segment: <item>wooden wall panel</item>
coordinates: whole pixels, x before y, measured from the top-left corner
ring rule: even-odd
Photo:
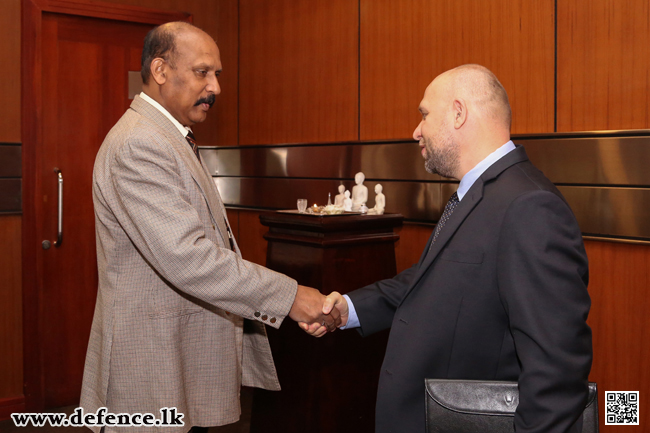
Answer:
[[[20,124],[21,120],[20,88],[21,90],[20,77],[21,73],[20,52],[20,0],[1,0],[0,5],[0,56],[3,60],[0,70],[0,113],[0,142],[21,142]]]
[[[0,237],[1,241],[0,256],[0,314],[0,399],[22,396],[23,392],[22,308],[21,247],[21,215],[0,216]]]
[[[5,419],[12,410],[20,409],[24,405],[23,392],[22,310],[21,247],[21,215],[0,216],[0,239],[2,239],[0,251],[0,322],[0,419]],[[20,38],[21,0],[2,0],[0,4],[0,56],[3,60],[0,70],[0,142],[12,142],[16,143],[21,141],[21,98],[20,94],[21,84]],[[7,191],[1,191],[0,195],[6,195]]]
[[[239,210],[239,236],[237,239],[243,258],[254,263],[264,266],[266,265],[267,242],[262,236],[268,231],[268,227],[262,225],[259,218],[260,211]]]
[[[358,139],[358,1],[344,0],[240,0],[240,67],[239,136],[240,144],[259,144],[305,142],[323,142]]]
[[[394,230],[401,238],[395,243],[396,264],[398,273],[409,268],[418,262],[422,253],[435,226],[429,225],[406,223],[401,227]]]
[[[239,210],[233,209],[226,209],[227,218],[233,235],[238,243],[239,237]]]
[[[589,259],[590,275],[589,290],[592,300],[592,306],[588,322],[592,329],[593,335],[594,359],[590,379],[599,383],[600,427],[602,432],[613,431],[617,427],[604,425],[604,391],[639,391],[641,396],[650,394],[650,369],[647,364],[650,357],[650,322],[647,315],[650,310],[650,246],[592,241],[586,241],[586,246]],[[647,398],[640,397],[640,426],[626,426],[626,431],[649,431],[645,422],[650,415],[650,405]]]
[[[181,11],[193,14],[193,23],[204,30],[213,37],[219,46],[223,70],[219,78],[221,93],[206,120],[201,124],[197,125],[193,128],[200,146],[231,145],[237,145],[237,115],[238,61],[237,57],[238,23],[238,0],[103,0],[110,2],[166,10]]]
[[[498,77],[508,92],[513,112],[513,133],[531,133],[554,132],[554,1],[501,0],[469,2],[417,0],[409,1],[379,0],[361,0],[360,56],[361,60],[360,119],[360,136],[361,140],[410,138],[420,119],[417,109],[427,85],[439,74],[453,67],[468,63],[478,63],[490,68]]]
[[[557,131],[640,129],[650,128],[650,56],[647,49],[650,44],[650,3],[646,0],[565,0],[558,1],[557,72]]]

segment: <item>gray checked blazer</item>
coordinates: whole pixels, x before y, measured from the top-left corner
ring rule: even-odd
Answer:
[[[108,134],[96,157],[93,178],[93,200],[95,211],[99,288],[85,366],[80,405],[87,414],[105,406],[110,413],[151,413],[160,418],[160,408],[174,407],[184,415],[184,427],[105,429],[121,431],[184,433],[192,426],[216,426],[238,421],[240,414],[239,394],[241,385],[280,390],[264,324],[278,328],[291,308],[298,284],[292,279],[242,259],[238,246],[232,252],[228,239],[226,214],[217,189],[205,166],[200,164],[181,132],[158,110],[137,95],[131,106]]]

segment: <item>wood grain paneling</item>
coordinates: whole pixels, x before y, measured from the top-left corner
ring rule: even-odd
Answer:
[[[0,57],[3,61],[0,70],[0,113],[0,142],[21,142],[20,127],[21,123],[20,110],[20,78],[21,74],[20,63],[20,14],[21,0],[1,0],[0,5]]]
[[[2,247],[0,249],[0,307],[0,400],[5,398],[22,396],[23,392],[22,302],[21,253],[21,216],[0,216],[0,238]]]
[[[200,146],[231,145],[237,145],[237,113],[238,61],[237,57],[238,23],[238,0],[108,0],[108,2],[190,13],[193,17],[193,23],[205,31],[213,37],[219,46],[223,70],[219,78],[221,93],[206,120],[193,128]]]
[[[239,210],[239,236],[237,239],[243,258],[254,263],[264,266],[266,265],[267,242],[262,236],[268,231],[268,227],[263,226],[260,221],[259,216],[261,212],[257,211]]]
[[[240,144],[256,144],[356,140],[358,136],[358,1],[344,0],[240,0],[240,77],[239,136]]]
[[[552,132],[554,127],[554,1],[501,0],[468,2],[419,0],[407,1],[381,0],[361,0],[361,42],[360,139],[365,140],[373,139],[410,138],[420,119],[417,109],[426,87],[437,75],[451,68],[468,63],[478,63],[490,68],[498,77],[508,92],[513,112],[513,133]]]
[[[406,223],[401,227],[396,228],[395,231],[400,237],[395,246],[397,273],[402,272],[418,262],[421,256],[435,226],[433,225],[424,225],[418,224]]]
[[[650,370],[648,364],[650,357],[650,322],[647,315],[650,310],[650,246],[592,241],[585,242],[589,260],[590,273],[589,290],[592,300],[592,306],[588,321],[593,333],[594,360],[589,380],[597,382],[600,391],[599,400],[601,414],[600,419],[600,427],[603,432],[614,431],[617,426],[604,426],[604,391],[639,391],[641,396],[650,394]],[[650,415],[650,405],[647,398],[640,397],[640,426],[626,426],[626,430],[637,432],[650,431],[644,422]]]
[[[650,41],[650,3],[646,0],[566,0],[558,2],[557,71],[557,131],[640,129],[650,128],[650,57],[647,52]]]

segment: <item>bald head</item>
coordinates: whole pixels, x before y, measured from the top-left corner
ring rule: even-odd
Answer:
[[[488,69],[480,65],[470,64],[460,66],[445,72],[436,78],[427,89],[427,93],[431,91],[438,91],[442,97],[449,100],[462,99],[479,115],[487,122],[494,122],[495,127],[504,127],[510,130],[511,120],[511,109],[506,91],[495,75]]]
[[[422,115],[422,120],[414,132],[413,138],[420,142],[427,171],[460,180],[465,173],[488,155],[510,139],[511,112],[506,92],[494,74],[485,67],[478,65],[464,65],[440,74],[427,88],[419,108]]]
[[[210,37],[207,33],[195,26],[186,22],[178,21],[176,22],[170,22],[156,27],[149,32],[145,38],[141,61],[141,76],[144,84],[148,84],[151,76],[151,64],[154,59],[161,58],[168,62],[173,69],[179,53],[178,44],[178,39],[191,34],[201,34]]]
[[[145,39],[142,61],[143,92],[159,104],[181,124],[188,127],[204,121],[208,111],[212,106],[221,90],[217,79],[222,69],[218,47],[211,36],[194,26],[184,22],[172,22],[160,26],[152,30]]]

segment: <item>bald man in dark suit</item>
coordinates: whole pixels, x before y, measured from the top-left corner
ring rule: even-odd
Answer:
[[[457,192],[452,196],[418,263],[392,279],[377,282],[343,296],[335,292],[327,298],[324,313],[334,306],[341,312],[344,328],[356,328],[364,336],[390,328],[390,336],[380,376],[376,412],[376,432],[421,433],[425,431],[425,378],[519,381],[520,400],[513,422],[518,433],[581,432],[581,415],[588,399],[587,381],[592,361],[591,331],[586,322],[591,302],[587,291],[588,264],[580,230],[572,212],[559,190],[529,161],[524,148],[510,142],[511,111],[505,90],[491,71],[477,65],[467,65],[442,73],[428,87],[419,108],[423,118],[414,133],[429,172],[461,180]],[[326,330],[322,326],[301,324],[307,332],[320,337]]]

